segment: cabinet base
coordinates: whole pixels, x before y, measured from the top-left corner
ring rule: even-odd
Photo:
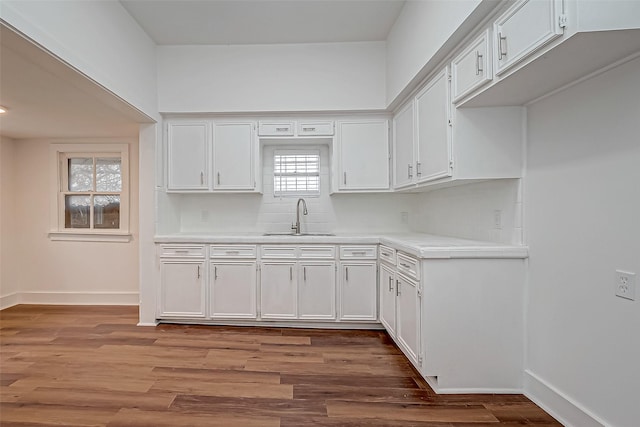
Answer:
[[[174,324],[189,324],[198,325],[223,326],[263,327],[292,328],[323,329],[355,329],[378,330],[385,330],[380,322],[334,322],[312,321],[258,321],[248,320],[194,319],[156,319],[157,323]]]

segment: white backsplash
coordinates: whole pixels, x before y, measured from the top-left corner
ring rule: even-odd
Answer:
[[[449,236],[510,244],[522,244],[522,197],[520,179],[502,179],[448,188],[421,194],[417,196],[416,206],[417,210],[411,227],[416,231]],[[499,215],[499,225],[496,224],[497,220]]]
[[[298,197],[274,197],[273,192],[273,152],[276,147],[267,145],[263,149],[263,194],[173,194],[166,197],[173,200],[163,203],[178,211],[179,221],[178,231],[186,233],[197,232],[289,232],[295,219],[295,213]],[[320,149],[320,164],[321,193],[319,197],[304,197],[308,208],[308,216],[301,215],[301,228],[303,232],[357,233],[362,232],[402,232],[410,231],[409,224],[416,209],[417,196],[406,194],[339,194],[329,195],[329,146],[314,146],[309,148]],[[405,211],[408,220],[402,218]],[[167,226],[168,231],[175,227]]]

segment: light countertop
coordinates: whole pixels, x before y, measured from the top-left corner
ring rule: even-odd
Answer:
[[[158,235],[154,239],[156,243],[189,243],[212,244],[378,244],[386,245],[419,258],[528,258],[528,247],[491,242],[471,240],[420,233],[358,233],[354,234],[340,233],[333,235],[265,235],[259,232],[247,233],[232,232],[228,233],[182,233],[167,235]]]

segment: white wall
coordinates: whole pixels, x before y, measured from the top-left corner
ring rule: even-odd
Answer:
[[[292,223],[295,219],[297,197],[273,197],[273,153],[276,146],[266,146],[263,151],[264,166],[263,170],[264,194],[168,195],[167,210],[177,212],[179,219],[178,231],[187,233],[196,232],[290,232]],[[336,194],[329,197],[329,151],[327,146],[321,146],[321,195],[317,197],[305,197],[308,208],[308,216],[301,216],[301,227],[303,232],[364,233],[409,231],[409,225],[402,222],[402,212],[412,213],[415,209],[414,196],[393,194]]]
[[[440,235],[510,244],[522,244],[522,205],[520,179],[503,179],[442,189],[417,195],[417,211],[412,226],[417,231]],[[498,214],[500,225],[496,224]]]
[[[17,300],[18,285],[11,275],[11,266],[15,263],[14,256],[13,246],[16,240],[16,228],[14,224],[15,215],[14,190],[15,157],[14,153],[15,141],[7,138],[0,138],[0,309],[15,304]]]
[[[293,44],[277,45],[181,46],[158,46],[158,76],[159,112],[215,112],[349,110],[385,109],[385,42],[363,42],[357,43]]]
[[[480,4],[483,0],[431,0],[427,1],[419,0],[411,0],[406,2],[387,39],[386,72],[386,103],[390,104],[412,81],[445,43]]]
[[[130,228],[134,239],[129,243],[99,242],[75,242],[51,241],[48,237],[50,226],[49,214],[50,194],[49,142],[40,140],[21,140],[14,142],[13,161],[15,165],[12,187],[14,216],[11,224],[16,233],[11,245],[13,259],[10,265],[3,265],[3,273],[7,270],[20,293],[20,303],[102,304],[138,304],[138,143],[130,143]]]
[[[25,1],[3,0],[0,9],[0,17],[12,26],[75,68],[134,106],[153,117],[157,110],[155,45],[118,1]]]
[[[614,272],[618,269],[640,273],[640,58],[533,105],[528,109],[528,164],[525,185],[525,228],[530,251],[530,276],[529,280],[527,366],[531,393],[542,403],[553,406],[555,391],[607,425],[622,427],[637,426],[640,415],[638,388],[640,383],[640,288],[635,302],[614,296]],[[594,425],[588,423],[576,416],[571,424],[578,426]]]

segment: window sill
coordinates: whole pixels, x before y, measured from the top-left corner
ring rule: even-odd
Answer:
[[[111,232],[107,233],[93,232],[60,231],[52,231],[47,235],[51,241],[69,241],[92,242],[109,242],[126,243],[132,240],[132,234],[124,232]]]

